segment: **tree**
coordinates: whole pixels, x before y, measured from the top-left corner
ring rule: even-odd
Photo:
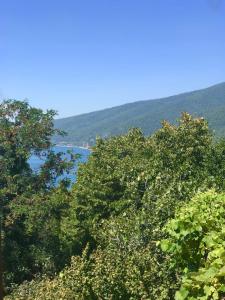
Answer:
[[[109,138],[104,140],[98,139],[90,157],[87,163],[79,168],[77,181],[74,185],[72,195],[74,204],[70,219],[77,218],[82,228],[90,237],[93,227],[103,219],[120,214],[130,206],[137,210],[148,207],[148,211],[155,211],[155,214],[151,214],[151,220],[152,228],[162,222],[166,222],[168,217],[173,215],[175,207],[181,202],[190,198],[200,187],[204,188],[210,184],[210,177],[208,167],[212,144],[212,137],[206,121],[202,118],[193,118],[190,114],[184,113],[176,126],[166,122],[162,122],[162,128],[149,137],[144,137],[140,129],[132,129],[126,135]]]
[[[84,244],[88,241],[92,243],[91,239],[93,237],[91,232],[93,228],[100,220],[109,218],[110,216],[119,214],[131,205],[140,206],[142,195],[144,190],[136,179],[145,167],[146,160],[144,153],[146,140],[142,133],[139,129],[132,129],[126,135],[122,136],[113,137],[105,140],[101,139],[97,139],[95,148],[93,147],[92,152],[87,163],[81,166],[78,171],[77,180],[72,189],[72,203],[70,220],[75,219],[79,220],[78,229],[78,237],[83,236]]]
[[[66,244],[70,247],[69,242],[78,242],[80,251],[77,256],[72,257],[71,264],[53,278],[43,278],[26,282],[13,292],[7,299],[140,299],[173,299],[175,292],[180,287],[180,273],[170,267],[171,257],[163,252],[159,246],[159,241],[166,238],[167,233],[162,229],[169,220],[174,217],[176,209],[189,202],[197,191],[207,189],[215,186],[219,189],[223,189],[224,173],[224,149],[223,144],[214,144],[207,122],[201,118],[194,118],[185,112],[176,126],[163,121],[162,128],[150,137],[146,137],[137,129],[130,130],[127,135],[115,137],[105,140],[99,139],[94,148],[88,162],[79,168],[77,181],[70,192],[70,204],[67,210],[68,214],[63,219],[60,228]],[[57,200],[57,207],[49,203],[49,210],[54,220],[54,207],[61,209]],[[39,226],[37,221],[37,227],[46,232],[45,228]],[[196,212],[196,217],[201,208],[197,207]],[[189,224],[190,229],[194,224]],[[219,213],[216,208],[215,214]]]
[[[26,101],[7,100],[0,104],[0,167],[1,171],[0,178],[0,230],[1,228],[0,237],[0,299],[3,299],[3,267],[6,268],[7,263],[12,257],[7,253],[10,242],[15,256],[15,245],[18,240],[22,238],[24,229],[23,222],[23,216],[17,217],[12,207],[18,202],[22,203],[21,199],[28,199],[35,194],[46,194],[53,188],[58,176],[63,174],[64,170],[68,170],[72,167],[72,163],[66,160],[61,153],[55,155],[52,149],[51,137],[55,134],[64,134],[54,128],[53,118],[57,114],[52,110],[48,110],[45,114],[41,109],[33,108]],[[33,172],[28,161],[32,154],[35,154],[45,158],[45,161],[39,172]],[[14,238],[14,244],[11,242]]]

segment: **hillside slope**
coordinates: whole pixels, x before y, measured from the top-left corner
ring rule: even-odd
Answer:
[[[147,136],[160,127],[160,122],[165,119],[174,123],[182,111],[186,111],[197,116],[204,116],[209,122],[210,127],[219,135],[225,135],[225,82],[220,84],[204,89],[159,99],[140,101],[86,114],[55,120],[55,126],[69,133],[66,137],[55,137],[54,141],[57,143],[61,142],[72,143],[76,145],[82,145],[85,143],[93,144],[95,140],[96,136],[106,137],[112,135],[122,134],[132,127],[140,127]]]

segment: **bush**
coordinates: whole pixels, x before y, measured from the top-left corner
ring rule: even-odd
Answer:
[[[182,275],[182,285],[180,289],[176,294],[176,299],[220,299],[225,296],[225,206],[225,193],[217,194],[213,190],[205,193],[196,195],[193,199],[181,208],[176,214],[175,218],[169,221],[165,228],[169,238],[161,242],[162,249],[171,255],[171,267]]]

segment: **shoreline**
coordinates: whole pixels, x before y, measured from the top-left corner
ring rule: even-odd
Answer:
[[[61,147],[74,148],[78,148],[87,150],[91,151],[92,150],[91,147],[87,147],[75,145],[69,144],[65,145],[59,144],[55,144],[56,147]]]

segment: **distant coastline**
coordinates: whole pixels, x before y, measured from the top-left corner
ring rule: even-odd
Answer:
[[[78,148],[87,150],[91,151],[92,150],[91,146],[87,145],[89,146],[80,146],[69,143],[64,143],[66,144],[62,143],[58,143],[54,145],[57,147],[63,147],[74,148]]]

